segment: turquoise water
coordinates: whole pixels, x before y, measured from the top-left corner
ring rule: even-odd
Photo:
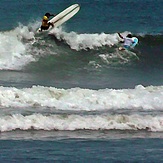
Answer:
[[[0,12],[3,17],[3,22],[0,28],[0,118],[0,162],[161,162],[163,153],[162,143],[163,127],[163,52],[163,31],[162,24],[163,16],[162,12],[163,4],[162,0],[154,1],[143,1],[139,0],[131,1],[124,0],[78,1],[46,1],[41,0],[29,1],[26,0],[17,2],[15,1],[3,0],[1,4],[1,8]],[[74,3],[78,3],[81,7],[80,11],[71,19],[58,28],[42,34],[35,33],[41,24],[41,18],[47,11],[56,14]],[[118,48],[121,44],[117,32],[121,32],[125,36],[130,32],[139,39],[139,44],[130,52],[119,52]]]

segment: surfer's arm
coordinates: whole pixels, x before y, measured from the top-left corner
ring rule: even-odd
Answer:
[[[50,16],[55,16],[55,14],[50,14]]]
[[[54,26],[54,24],[50,22],[48,23],[50,27],[50,24],[53,28]]]
[[[125,39],[124,38],[119,32],[118,34],[121,39]]]

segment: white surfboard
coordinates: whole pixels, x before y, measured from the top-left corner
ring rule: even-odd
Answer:
[[[61,12],[55,16],[50,20],[49,21],[49,22],[54,24],[54,28],[55,28],[61,25],[65,22],[71,18],[80,10],[80,6],[77,4],[73,4],[75,5],[72,5]],[[41,28],[38,29],[37,32],[48,31],[49,30],[53,27],[51,25],[48,30],[43,30],[41,31]]]

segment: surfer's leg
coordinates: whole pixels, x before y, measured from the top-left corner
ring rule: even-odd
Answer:
[[[121,51],[126,49],[125,48],[121,47],[117,48]]]
[[[41,26],[41,31],[44,30],[48,30],[49,26]]]
[[[119,49],[120,51],[125,50],[129,50],[130,46],[126,45],[122,46],[124,47],[119,47]]]

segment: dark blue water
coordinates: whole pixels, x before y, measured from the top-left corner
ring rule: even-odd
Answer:
[[[93,0],[61,1],[27,0],[21,1],[1,0],[0,13],[2,17],[2,22],[0,28],[0,152],[0,162],[126,162],[159,162],[163,162],[163,135],[163,43],[163,11],[163,0],[137,0],[133,1],[129,0]],[[43,34],[35,33],[41,24],[41,18],[47,12],[56,14],[74,3],[78,3],[81,7],[79,12],[75,16],[58,28]],[[125,52],[119,52],[118,47],[122,45],[116,32],[120,32],[124,36],[130,33],[139,39],[139,43],[133,50]]]
[[[12,141],[9,140],[1,142],[2,143],[1,148],[3,151],[3,156],[1,152],[1,156],[0,161],[3,162],[159,162],[163,161],[162,156],[163,153],[162,148],[162,143],[160,144],[161,139],[132,139],[110,140],[84,140],[68,139],[70,140],[55,141],[42,141],[36,140]],[[15,148],[9,150],[8,146]]]
[[[130,31],[134,33],[163,33],[162,25],[162,21],[163,17],[162,12],[162,8],[163,4],[162,0],[152,1],[154,0],[143,0],[145,1],[139,0],[132,1],[124,0],[117,0],[113,1],[111,0],[105,1],[107,0],[97,1],[96,0],[90,1],[81,1],[80,0],[74,2],[79,4],[82,9],[74,19],[69,21],[66,26],[70,31],[83,32],[81,33],[102,32],[110,33],[115,32]],[[26,25],[35,20],[40,19],[45,12],[58,13],[69,6],[75,3],[72,1],[63,1],[65,0],[57,1],[50,0],[47,2],[41,0],[29,1],[25,0],[18,3],[14,1],[7,0],[7,1],[2,0],[1,14],[5,13],[4,16],[5,23],[0,26],[2,30],[8,29],[12,29],[13,27],[17,27],[18,22]],[[6,12],[7,8],[10,12]]]

